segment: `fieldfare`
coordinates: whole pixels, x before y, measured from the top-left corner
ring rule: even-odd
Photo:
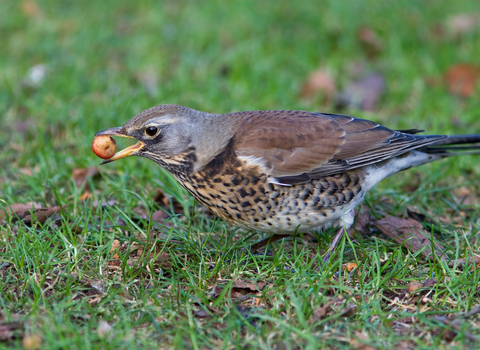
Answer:
[[[331,247],[333,248],[354,220],[354,209],[362,200],[368,190],[385,178],[400,171],[449,156],[480,153],[480,146],[471,144],[480,142],[480,134],[448,136],[444,135],[417,135],[424,130],[392,130],[374,122],[344,115],[298,111],[252,111],[223,114],[211,114],[176,105],[161,105],[146,110],[129,120],[124,126],[100,131],[95,136],[119,136],[137,139],[137,143],[118,152],[101,164],[107,163],[132,155],[146,157],[167,170],[200,202],[225,221],[238,227],[273,234],[270,240],[277,240],[287,235],[334,226],[339,227]],[[266,243],[266,239],[254,248]]]

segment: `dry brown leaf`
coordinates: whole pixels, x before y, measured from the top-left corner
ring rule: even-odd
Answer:
[[[345,271],[350,272],[357,267],[357,264],[355,263],[347,263],[342,265],[342,270],[347,270]]]
[[[49,208],[41,208],[38,204],[31,202],[25,204],[17,203],[12,204],[6,208],[8,216],[14,216],[13,221],[17,220],[17,218],[23,221],[27,225],[31,225],[34,223],[38,223],[43,224],[50,218],[54,216],[67,208],[67,205],[65,205],[61,208],[57,206]],[[0,210],[0,224],[5,218],[5,212]]]
[[[359,80],[351,82],[342,93],[337,96],[337,108],[355,107],[365,111],[374,111],[378,101],[385,90],[386,86],[385,80],[382,74],[378,73],[372,73]]]
[[[26,335],[23,337],[22,344],[25,350],[36,350],[40,348],[42,344],[43,340],[39,335],[35,334],[30,334],[32,335]]]
[[[113,206],[117,204],[117,201],[115,200],[107,200],[109,201],[104,202],[106,201],[101,202],[97,201],[93,201],[92,204],[93,208],[97,209],[97,208],[101,207],[100,208],[111,206]]]
[[[12,315],[14,321],[10,322],[5,322],[5,319],[2,313],[0,313],[0,342],[4,341],[8,341],[16,337],[19,337],[24,330],[24,323],[18,320],[20,317],[16,314]]]
[[[461,63],[452,66],[448,69],[444,76],[444,80],[447,88],[450,93],[463,97],[470,97],[474,93],[475,89],[479,83],[480,79],[480,67],[478,66],[467,63]]]
[[[152,221],[159,223],[163,223],[169,216],[166,212],[162,210],[157,210],[159,211],[155,211],[152,215]]]
[[[92,177],[98,174],[99,172],[97,167],[91,166],[93,167],[83,168],[78,168],[74,169],[72,173],[72,177],[78,189],[79,188],[80,188],[89,177]]]
[[[451,269],[452,268],[455,266],[462,267],[469,264],[472,264],[473,262],[478,265],[479,263],[480,265],[480,256],[475,255],[472,257],[463,258],[459,259],[450,261],[448,265]]]
[[[412,293],[419,289],[423,287],[422,283],[415,281],[414,282],[410,282],[408,286],[408,290],[411,294]]]
[[[351,239],[354,235],[354,234],[356,230],[359,234],[360,233],[368,232],[368,229],[371,223],[373,218],[369,210],[365,208],[361,208],[360,213],[358,213],[358,210],[355,210],[355,220],[354,225],[348,230],[348,234]]]
[[[32,210],[39,209],[42,207],[38,203],[32,202],[28,202],[24,204],[20,203],[14,203],[9,205],[3,202],[1,204],[4,209],[0,209],[0,225],[7,216],[11,216],[13,213],[21,219],[23,219],[26,215],[30,214],[31,209]],[[6,210],[6,214],[5,211],[3,210]]]
[[[434,287],[436,286],[438,282],[437,279],[433,278],[429,279],[428,279],[422,282],[422,286],[428,288]]]
[[[253,295],[257,296],[261,295],[261,291],[265,288],[266,284],[265,282],[259,281],[255,283],[250,282],[246,282],[242,280],[235,280],[232,285],[230,297],[233,299],[245,298],[248,295]],[[224,283],[220,284],[216,284],[211,291],[210,295],[215,298],[219,296],[222,292],[225,287]]]
[[[336,304],[337,303],[343,303],[346,301],[345,300],[341,298],[338,298],[331,300],[326,303],[322,306],[314,310],[313,315],[312,313],[313,318],[312,322],[316,322],[326,317],[328,313],[332,310],[332,305]]]
[[[477,16],[470,14],[464,13],[462,14],[458,14],[450,16],[447,20],[447,25],[451,33],[456,36],[460,36],[467,33],[472,32],[476,28],[478,24],[478,20]]]
[[[395,345],[394,349],[399,350],[413,350],[418,347],[416,343],[412,340],[411,340],[405,339],[407,340],[401,340]]]
[[[100,320],[98,324],[97,333],[100,338],[105,338],[112,330],[113,329],[109,323],[103,320]]]
[[[88,191],[84,192],[79,198],[80,200],[84,201],[92,197],[92,193]]]
[[[453,193],[457,201],[457,203],[460,203],[464,205],[475,205],[476,203],[480,203],[480,197],[478,197],[476,193],[470,188],[468,188],[464,186],[461,187],[457,188],[456,188],[452,190]]]
[[[377,57],[380,53],[382,49],[382,45],[380,40],[376,33],[372,29],[368,27],[361,27],[357,33],[357,38],[369,58],[373,58]]]
[[[347,317],[347,318],[352,316],[356,314],[358,310],[358,308],[356,305],[352,305],[352,306],[347,307],[341,310],[340,315],[340,317]]]
[[[173,209],[174,213],[179,214],[180,214],[184,213],[184,209],[182,204],[181,204],[173,197],[169,195],[165,194],[165,193],[161,188],[157,188],[153,200],[162,207],[168,209],[169,211],[170,207],[170,200],[172,201]]]
[[[354,337],[349,342],[352,349],[361,350],[376,350],[376,348],[366,344],[369,340],[368,336],[360,331],[356,331]]]
[[[20,171],[19,172],[27,176],[33,176],[33,171],[29,168],[22,168],[18,170]]]
[[[107,264],[110,268],[115,268],[120,266],[122,262],[119,258],[118,254],[115,254],[112,258],[113,260],[108,261]]]
[[[199,318],[203,318],[210,317],[211,315],[208,311],[203,309],[200,309],[196,311],[194,315],[195,315],[195,317]]]
[[[168,268],[172,268],[172,263],[171,265],[172,258],[169,252],[163,252],[158,256],[156,257],[155,262],[157,264],[161,266],[159,267],[170,269]]]
[[[409,217],[416,221],[421,223],[425,222],[429,224],[433,225],[437,224],[435,222],[425,215],[420,213],[415,212],[409,208],[407,208],[407,213]]]
[[[392,216],[388,216],[383,219],[376,221],[374,225],[386,235],[401,244],[405,244],[407,248],[414,252],[421,250],[423,250],[421,254],[425,259],[432,259],[431,239],[430,234],[423,230],[422,224],[412,219],[403,219]],[[447,258],[442,252],[446,249],[439,243],[434,240],[434,256],[443,260]]]
[[[49,208],[43,208],[35,210],[33,214],[25,216],[23,220],[23,222],[27,225],[31,225],[35,223],[38,223],[43,224],[50,218],[52,218],[63,211],[65,211],[67,207],[67,205],[63,205],[62,207],[58,206],[53,207]]]
[[[329,72],[321,67],[310,74],[306,81],[303,85],[301,89],[300,96],[305,99],[311,98],[317,95],[323,95],[326,102],[330,101],[336,93],[337,89],[334,81]]]
[[[162,188],[156,188],[156,192],[153,198],[154,201],[164,207],[169,207],[169,200]]]
[[[110,248],[110,253],[112,253],[118,250],[120,250],[121,245],[119,240],[115,239],[114,240],[112,243],[111,250]]]
[[[266,283],[261,281],[255,282],[257,283],[242,281],[244,280],[237,280],[239,279],[235,280],[232,287],[234,288],[250,290],[251,292],[262,291],[266,285]]]
[[[153,222],[162,223],[170,216],[163,210],[158,210],[153,213],[151,219]],[[141,219],[145,220],[149,220],[150,216],[148,212],[143,206],[140,206],[133,209],[133,212],[138,215]]]
[[[247,282],[246,282],[242,280],[235,280],[232,287],[231,292],[231,297],[234,298],[241,298],[249,294],[259,295],[262,294],[258,292],[260,292],[265,288],[266,284],[265,282],[260,281],[255,283]]]
[[[40,12],[38,5],[35,0],[26,0],[22,2],[22,11],[24,15],[30,18],[34,18],[39,16]]]

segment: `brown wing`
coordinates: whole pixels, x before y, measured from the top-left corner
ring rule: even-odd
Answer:
[[[237,131],[235,146],[236,154],[244,159],[264,165],[269,175],[276,178],[278,182],[287,185],[306,182],[314,179],[377,162],[436,141],[443,136],[418,136],[391,130],[371,121],[340,115],[314,113],[298,111],[255,111],[235,113],[235,117],[242,119],[242,130]]]

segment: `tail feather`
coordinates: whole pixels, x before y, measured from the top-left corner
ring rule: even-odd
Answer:
[[[448,156],[465,155],[471,155],[480,154],[480,134],[473,134],[469,135],[457,135],[449,136],[436,142],[425,148],[422,151],[429,154],[433,154],[446,157]],[[455,145],[462,145],[464,144],[472,144],[467,146],[453,146]],[[452,146],[446,146],[451,144]]]

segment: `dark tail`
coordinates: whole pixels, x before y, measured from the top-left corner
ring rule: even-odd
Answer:
[[[449,136],[434,143],[422,150],[423,152],[431,154],[435,154],[441,156],[467,155],[480,154],[480,134],[473,134],[469,135],[457,135]],[[457,145],[464,145],[467,144],[466,146],[454,146]]]

